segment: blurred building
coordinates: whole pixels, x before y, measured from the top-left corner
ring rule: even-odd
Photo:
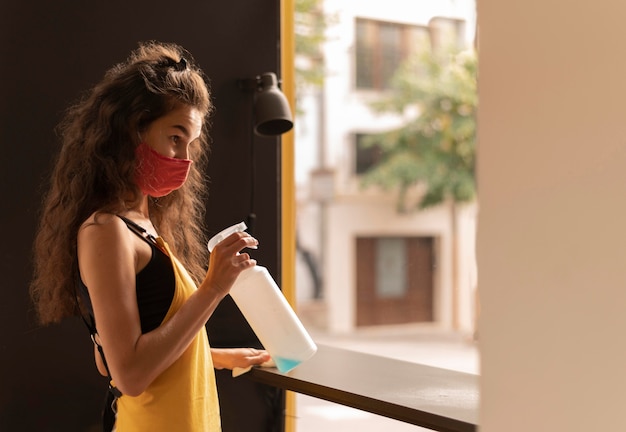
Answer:
[[[426,322],[470,332],[474,330],[476,307],[476,270],[475,257],[476,203],[459,206],[456,216],[458,229],[457,271],[453,271],[452,217],[449,205],[443,205],[412,213],[397,213],[395,193],[360,186],[360,175],[376,162],[376,150],[362,144],[367,135],[401,126],[402,119],[392,115],[377,116],[368,105],[384,93],[394,72],[403,60],[426,43],[434,47],[452,41],[461,47],[470,47],[474,44],[476,13],[474,0],[440,0],[365,2],[349,0],[324,0],[324,13],[331,18],[323,51],[326,75],[323,87],[297,96],[303,112],[296,123],[296,160],[298,258],[297,267],[297,299],[300,312],[309,321],[334,333],[346,333],[359,326]]]

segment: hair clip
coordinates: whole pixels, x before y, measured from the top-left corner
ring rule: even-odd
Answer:
[[[157,64],[161,67],[170,68],[172,68],[176,71],[181,72],[187,70],[188,65],[187,60],[183,57],[181,57],[180,61],[176,62],[173,58],[169,58]]]
[[[183,57],[181,57],[180,61],[177,63],[175,63],[174,68],[178,71],[183,71],[187,69],[187,60]]]

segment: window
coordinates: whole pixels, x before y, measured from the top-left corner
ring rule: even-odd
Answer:
[[[354,135],[355,151],[354,150],[355,169],[355,174],[359,175],[363,174],[380,162],[382,157],[382,151],[380,146],[371,142],[371,135],[358,133]]]
[[[428,47],[430,29],[426,27],[363,19],[356,19],[356,88],[361,89],[370,89],[381,90],[389,88],[393,75],[402,62],[411,54]]]
[[[465,44],[464,40],[465,26],[465,22],[464,20],[441,17],[436,17],[431,19],[429,23],[432,49],[437,50],[451,48],[462,48]]]
[[[406,295],[407,289],[407,279],[406,270],[407,266],[406,257],[406,241],[402,238],[378,238],[375,256],[375,275],[376,273],[375,288],[377,296],[381,298],[402,298]]]

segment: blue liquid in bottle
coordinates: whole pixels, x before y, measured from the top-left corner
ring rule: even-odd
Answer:
[[[273,358],[273,359],[279,371],[283,373],[286,373],[293,369],[301,363],[301,361],[297,360],[287,359],[279,357],[278,357]]]

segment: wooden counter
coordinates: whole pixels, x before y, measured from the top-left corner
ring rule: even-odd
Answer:
[[[437,368],[323,345],[318,345],[318,351],[313,357],[286,374],[281,373],[275,368],[254,368],[244,376],[255,381],[322,399],[438,431],[447,432],[473,432],[477,430],[479,402],[479,383],[477,375]]]

